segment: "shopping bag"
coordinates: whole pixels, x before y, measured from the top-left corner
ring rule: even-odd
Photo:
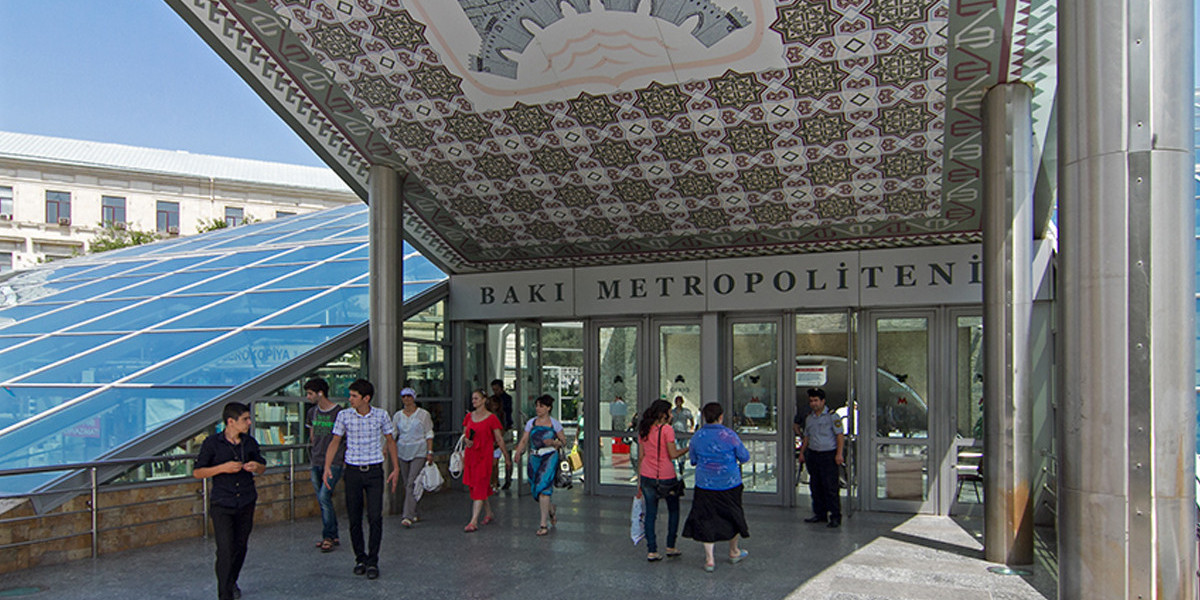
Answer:
[[[460,436],[450,457],[448,468],[449,473],[455,480],[462,477],[464,465],[464,454],[465,450],[464,445],[464,437]]]
[[[419,501],[426,491],[435,491],[440,488],[444,481],[437,466],[433,463],[426,463],[414,483],[411,493],[413,493],[414,500]]]
[[[631,509],[631,539],[634,545],[638,545],[645,536],[644,520],[645,510],[644,499],[641,497],[634,497]]]

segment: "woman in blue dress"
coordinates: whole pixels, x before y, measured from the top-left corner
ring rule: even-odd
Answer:
[[[739,465],[750,459],[748,450],[734,431],[723,425],[723,410],[718,403],[708,403],[702,409],[704,424],[693,436],[689,448],[690,463],[695,466],[695,491],[691,510],[683,529],[683,536],[703,543],[706,556],[704,570],[711,573],[715,570],[714,549],[716,542],[729,541],[729,562],[736,564],[744,560],[749,553],[739,547],[739,539],[749,537],[749,532],[742,506],[743,487]]]
[[[524,432],[516,448],[516,454],[518,458],[526,448],[530,449],[528,472],[533,498],[539,503],[541,516],[540,525],[536,533],[539,537],[549,533],[549,527],[556,524],[556,508],[551,501],[553,490],[553,484],[558,467],[558,450],[566,446],[566,441],[561,423],[550,415],[555,400],[549,395],[543,395],[535,401],[535,417],[528,420],[524,427]]]

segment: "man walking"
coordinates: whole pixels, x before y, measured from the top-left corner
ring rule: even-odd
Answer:
[[[839,466],[843,464],[844,432],[841,417],[826,407],[826,393],[820,388],[810,388],[807,393],[811,412],[806,419],[799,460],[807,465],[810,476],[809,483],[814,515],[803,520],[809,523],[828,522],[828,527],[833,528],[840,526],[841,518],[838,477]]]
[[[317,542],[317,547],[323,552],[331,552],[339,543],[337,519],[332,497],[337,481],[342,477],[344,460],[344,447],[339,448],[331,464],[331,480],[327,486],[323,482],[326,452],[333,435],[332,431],[338,414],[344,408],[328,399],[329,386],[325,379],[317,377],[306,382],[304,388],[308,402],[316,404],[307,411],[306,421],[310,436],[311,479],[320,509],[322,524],[322,539]]]
[[[399,463],[392,423],[386,411],[369,405],[376,391],[368,380],[358,379],[349,386],[350,409],[338,412],[325,458],[323,481],[331,490],[333,477],[332,464],[343,439],[346,440],[345,455],[345,493],[351,538],[356,562],[353,572],[371,579],[379,578],[378,557],[382,534],[382,511],[384,484],[383,465],[385,447],[392,466],[391,472],[386,478],[394,494],[399,480]],[[362,522],[365,501],[370,535],[368,543],[364,546]]]
[[[515,440],[510,439],[510,433],[513,429],[513,398],[504,389],[502,379],[494,379],[491,383],[493,395],[500,407],[500,414],[497,415],[501,421],[502,431],[506,444],[511,448]],[[506,457],[505,464],[505,482],[501,489],[508,490],[511,484],[513,469],[513,462]]]
[[[222,415],[224,430],[208,437],[202,444],[193,468],[193,476],[198,479],[213,478],[209,509],[216,545],[216,568],[218,600],[237,600],[242,595],[237,581],[246,556],[248,540],[253,527],[253,519],[257,496],[253,477],[265,471],[265,461],[260,452],[258,443],[249,433],[251,422],[249,407],[243,403],[231,402],[225,405]]]

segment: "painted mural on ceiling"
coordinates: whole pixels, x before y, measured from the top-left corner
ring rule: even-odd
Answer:
[[[981,137],[978,106],[988,85],[1020,76],[1030,3],[1019,0],[806,0],[169,0],[178,11],[357,186],[364,190],[370,164],[389,164],[406,173],[407,236],[451,273],[638,262],[973,241],[979,240]]]

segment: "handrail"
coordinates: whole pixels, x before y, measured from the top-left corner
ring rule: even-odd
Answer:
[[[90,492],[87,511],[90,515],[91,557],[95,559],[99,554],[99,508],[98,504],[100,483],[97,476],[98,470],[102,468],[126,465],[133,466],[161,462],[185,460],[195,460],[199,454],[172,454],[146,457],[132,457],[56,465],[10,469],[0,469],[0,477],[67,471],[86,471],[89,478],[89,485],[72,491],[81,493]],[[261,452],[288,452],[288,457],[289,513],[291,521],[295,519],[295,455],[293,451],[309,448],[308,444],[288,444],[286,445],[264,445],[259,447]],[[202,491],[202,536],[207,538],[208,504],[209,490],[208,479],[201,481]],[[22,498],[39,495],[47,492],[32,492],[15,494],[0,493],[0,500]],[[30,540],[2,546],[9,547],[34,544],[46,540]],[[72,534],[67,537],[84,534]]]
[[[143,464],[162,461],[183,460],[195,460],[199,454],[173,454],[147,457],[132,457],[97,461],[12,469],[0,469],[0,477],[63,471],[82,470],[123,465],[127,464],[132,465]],[[304,449],[310,447],[306,444],[292,444],[288,445],[260,445],[260,452],[271,452]],[[0,494],[0,498],[11,497],[23,497],[31,494],[26,493],[13,496]]]

